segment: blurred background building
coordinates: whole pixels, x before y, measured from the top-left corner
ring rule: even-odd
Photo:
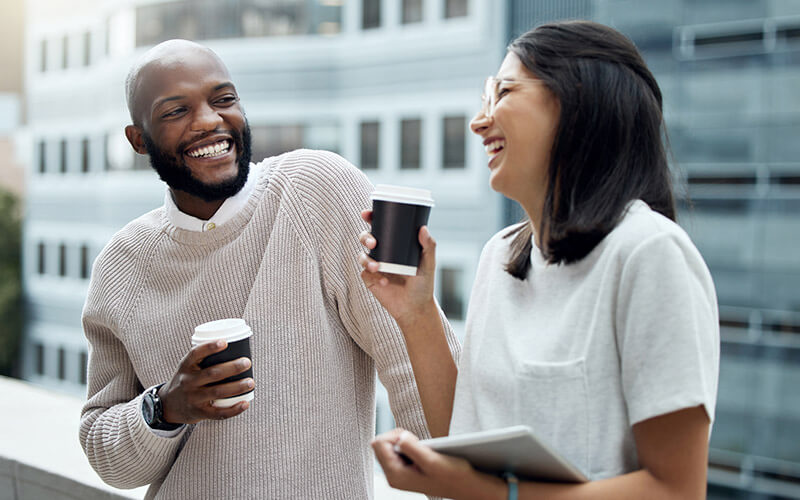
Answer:
[[[23,47],[24,5],[22,0],[13,0],[4,5],[4,16],[8,24],[6,28],[0,32],[0,61],[3,65],[3,71],[0,71],[0,189],[13,193],[18,197],[22,196],[24,185],[24,171],[16,142],[17,134],[23,119],[22,111],[23,93]]]
[[[134,59],[152,45],[168,38],[188,38],[206,43],[225,60],[239,89],[253,132],[254,159],[301,147],[334,150],[364,170],[373,182],[431,188],[436,201],[430,225],[439,242],[437,296],[460,333],[480,249],[491,234],[520,217],[519,208],[488,189],[484,148],[468,131],[467,122],[478,107],[481,81],[499,67],[507,42],[530,27],[552,19],[589,18],[617,27],[637,43],[662,87],[681,200],[680,220],[707,260],[718,290],[723,345],[719,400],[712,441],[709,498],[800,498],[800,222],[800,2],[789,0],[317,0],[28,0],[26,4],[24,86],[13,91],[26,97],[17,115],[26,118],[21,153],[27,168],[24,238],[24,280],[29,316],[23,353],[23,375],[28,381],[84,396],[87,352],[79,320],[93,260],[116,229],[163,202],[164,188],[143,157],[133,154],[123,135],[128,120],[123,93],[123,78]],[[379,396],[378,425],[381,430],[392,425],[385,399]],[[9,106],[0,93],[0,112]]]

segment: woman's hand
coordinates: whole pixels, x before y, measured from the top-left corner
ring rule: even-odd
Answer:
[[[397,322],[402,329],[406,326],[414,324],[417,318],[436,310],[434,298],[435,254],[436,243],[428,231],[427,226],[423,226],[419,231],[418,238],[422,247],[422,251],[416,276],[403,276],[379,272],[377,262],[365,253],[360,257],[360,263],[363,268],[361,276],[366,286]],[[375,248],[377,241],[371,233],[365,231],[360,236],[360,242],[368,251]],[[372,215],[372,210],[365,210],[360,214],[366,222],[371,223]]]
[[[457,370],[445,333],[445,327],[433,294],[435,269],[435,242],[424,225],[420,230],[418,236],[422,251],[416,276],[402,276],[378,272],[378,263],[364,253],[359,260],[363,268],[361,277],[367,287],[397,323],[403,334],[429,431],[433,437],[447,435],[452,414]],[[361,244],[368,250],[375,248],[377,241],[366,231],[360,235]],[[372,219],[372,211],[367,210],[360,215],[369,224]]]
[[[477,472],[466,460],[441,454],[418,442],[418,438],[409,432],[399,428],[377,436],[372,443],[373,449],[390,485],[395,488],[422,493],[429,495],[457,499],[476,499],[505,498],[506,488],[504,481],[499,478]]]

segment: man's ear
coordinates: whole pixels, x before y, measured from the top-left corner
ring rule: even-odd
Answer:
[[[134,150],[138,153],[144,155],[148,153],[144,144],[143,135],[143,131],[140,126],[133,125],[129,125],[125,127],[125,134],[129,142]]]

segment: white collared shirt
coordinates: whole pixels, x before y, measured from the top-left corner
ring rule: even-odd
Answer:
[[[243,209],[251,195],[262,164],[251,163],[247,181],[240,191],[233,196],[226,199],[210,219],[203,220],[180,211],[176,203],[171,189],[167,186],[164,204],[168,221],[175,226],[181,229],[198,232],[209,231],[229,221]]]

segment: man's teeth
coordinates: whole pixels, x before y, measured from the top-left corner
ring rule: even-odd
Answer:
[[[214,144],[210,145],[188,152],[188,155],[195,158],[204,157],[212,157],[219,156],[228,152],[229,148],[229,141],[222,141]]]
[[[486,152],[489,156],[493,156],[500,152],[504,147],[506,141],[499,139],[486,144],[484,147]]]

